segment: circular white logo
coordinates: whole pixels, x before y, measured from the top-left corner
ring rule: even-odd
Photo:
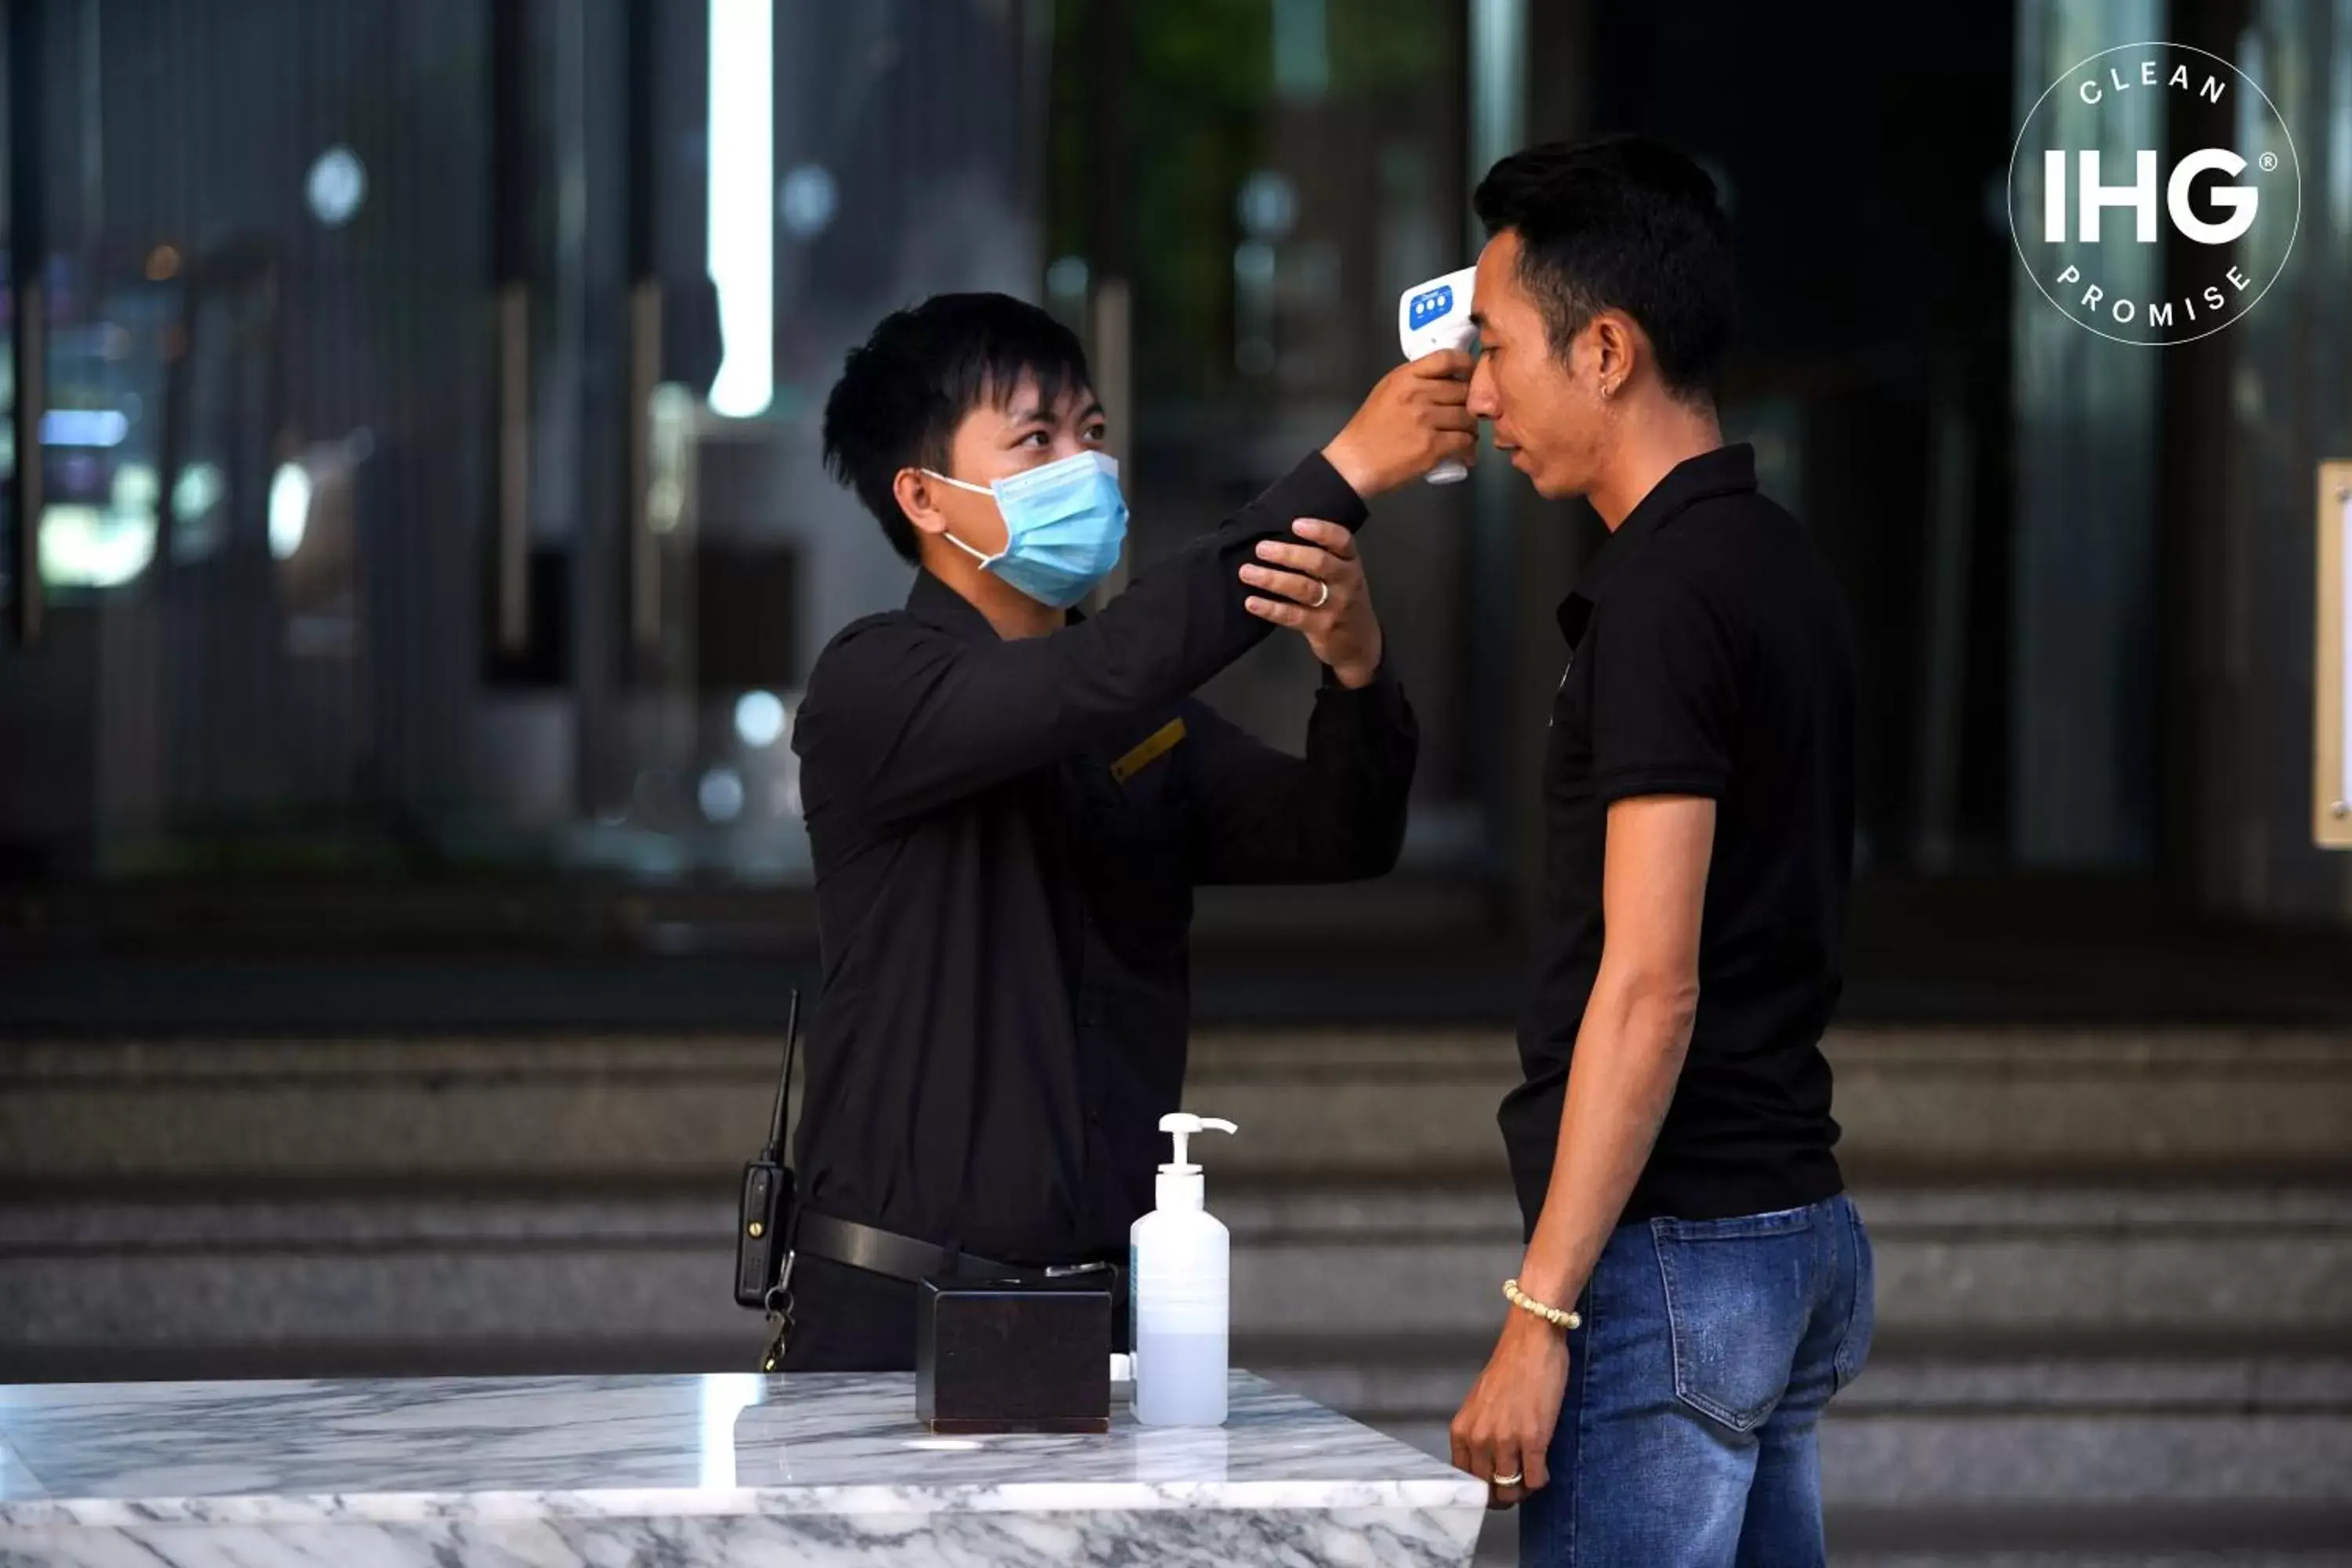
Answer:
[[[2301,192],[2296,152],[2283,116],[2260,87],[2225,58],[2190,46],[2147,41],[2106,49],[2071,67],[2037,100],[2018,134],[2009,170],[2008,195],[2012,239],[2028,275],[2049,301],[2079,324],[2112,341],[2148,346],[2187,342],[2228,327],[2256,304],[2283,269],[2299,225]],[[2175,247],[2158,244],[2166,225],[2189,243]],[[2162,153],[2168,133],[2185,128],[2186,141]]]

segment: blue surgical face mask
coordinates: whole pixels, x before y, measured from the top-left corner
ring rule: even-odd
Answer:
[[[995,556],[985,555],[950,533],[946,537],[1016,590],[1050,607],[1064,610],[1082,600],[1118,563],[1126,533],[1128,509],[1118,485],[1117,460],[1106,454],[1089,450],[999,479],[985,488],[923,468],[924,474],[957,488],[993,496],[1006,528],[1006,547]]]

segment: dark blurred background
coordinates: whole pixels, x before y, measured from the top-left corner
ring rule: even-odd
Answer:
[[[1001,289],[1042,301],[1083,333],[1113,418],[1146,564],[1325,441],[1395,354],[1398,291],[1475,256],[1467,194],[1488,163],[1530,140],[1623,129],[1672,140],[1711,169],[1736,225],[1747,323],[1722,414],[1832,561],[1858,623],[1864,708],[1853,977],[1833,1052],[1854,1180],[1882,1239],[1883,1354],[1834,1423],[1827,1458],[1843,1561],[2032,1551],[2131,1562],[2198,1547],[2308,1562],[2352,1538],[2352,862],[2311,847],[2314,469],[2352,453],[2352,0],[2023,0],[1975,7],[1412,0],[16,0],[5,5],[6,193],[0,689],[0,1378],[748,1364],[757,1330],[725,1301],[729,1173],[758,1138],[787,994],[817,977],[791,728],[802,678],[833,630],[903,595],[908,571],[817,462],[816,414],[845,349],[889,309],[945,289]],[[1561,654],[1550,610],[1602,531],[1490,463],[1467,485],[1383,500],[1366,543],[1376,596],[1425,732],[1405,865],[1377,886],[1202,899],[1192,1101],[1244,1125],[1221,1199],[1244,1244],[1239,1359],[1425,1441],[1478,1364],[1515,1237],[1493,1126],[1535,859],[1537,748]],[[2301,153],[2302,227],[2273,292],[2228,332],[2158,352],[2084,332],[2023,283],[2004,204],[2011,139],[2041,89],[2084,55],[2151,37],[2212,49],[2265,85]],[[1304,647],[1276,638],[1211,689],[1225,711],[1295,745],[1314,685]],[[1289,1286],[1358,1279],[1360,1323],[1296,1320]]]

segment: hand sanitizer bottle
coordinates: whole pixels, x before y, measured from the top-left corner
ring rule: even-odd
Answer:
[[[1134,1413],[1139,1424],[1166,1426],[1220,1426],[1227,1415],[1230,1236],[1225,1226],[1205,1212],[1202,1167],[1188,1161],[1188,1137],[1205,1131],[1237,1131],[1233,1122],[1179,1112],[1163,1117],[1159,1128],[1173,1136],[1175,1162],[1159,1166],[1154,1210],[1136,1221],[1131,1230],[1130,1272],[1135,1349]]]

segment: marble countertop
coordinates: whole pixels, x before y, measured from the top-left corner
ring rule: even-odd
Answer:
[[[423,1524],[740,1516],[1136,1513],[1183,1510],[1413,1515],[1474,1538],[1485,1487],[1412,1448],[1237,1371],[1224,1429],[1141,1429],[1119,1408],[1109,1436],[933,1438],[915,1421],[912,1378],[903,1375],[693,1375],[0,1386],[0,1547],[10,1532],[194,1525]]]

